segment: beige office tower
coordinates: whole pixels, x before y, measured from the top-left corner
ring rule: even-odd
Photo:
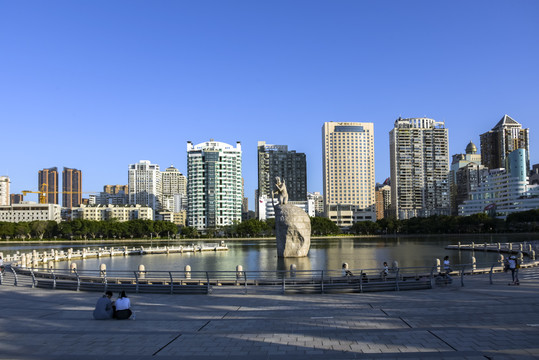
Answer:
[[[179,209],[180,205],[178,202],[181,202],[181,198],[184,197],[186,203],[187,185],[187,178],[177,169],[172,165],[161,173],[162,193],[162,208],[170,211],[177,212],[175,209]]]
[[[376,221],[375,202],[374,138],[374,127],[372,123],[348,122],[326,122],[322,128],[323,152],[324,204],[325,216],[345,230],[358,221]]]
[[[0,205],[10,205],[10,189],[9,184],[10,186],[10,181],[9,177],[5,176],[0,176]]]
[[[448,132],[444,123],[427,118],[412,118],[406,119],[398,118],[389,134],[390,140],[391,199],[391,214],[398,219],[408,219],[414,217],[426,217],[434,215],[450,215],[450,202],[448,177],[449,171]]]

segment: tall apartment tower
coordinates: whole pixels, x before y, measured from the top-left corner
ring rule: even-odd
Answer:
[[[385,183],[390,182],[386,180],[383,184],[376,184],[375,192],[376,208],[376,220],[382,219],[388,216],[389,214],[391,203],[391,187]]]
[[[481,155],[477,153],[477,148],[471,140],[465,149],[465,154],[453,154],[452,159],[449,179],[450,191],[451,215],[458,215],[458,205],[468,198],[468,191],[475,186],[474,178],[478,179],[476,175],[476,170],[483,167],[481,164]],[[459,175],[459,170],[465,168]]]
[[[187,189],[188,197],[188,212],[187,217],[188,225],[203,231],[207,229],[214,229],[240,222],[242,218],[242,203],[243,199],[242,178],[242,158],[241,143],[237,142],[236,147],[222,142],[211,140],[194,146],[191,142],[187,142],[187,153],[188,175]]]
[[[433,215],[450,215],[450,199],[448,178],[449,168],[448,141],[448,131],[443,123],[427,118],[412,118],[406,119],[398,118],[394,124],[394,128],[390,132],[391,204],[392,215],[399,219],[408,219],[414,217],[425,217]]]
[[[38,173],[38,191],[44,191],[46,194],[46,198],[45,202],[49,204],[59,204],[59,195],[58,175],[58,171],[57,167],[54,167],[46,169],[40,170]]]
[[[133,205],[137,204],[150,207],[155,211],[161,209],[161,195],[162,191],[161,182],[161,174],[159,166],[160,165],[154,164],[147,160],[142,160],[138,163],[129,165],[128,174],[129,204]]]
[[[503,168],[507,167],[506,161],[508,154],[518,149],[526,149],[526,160],[527,171],[530,172],[529,149],[529,129],[522,129],[522,125],[507,115],[504,115],[492,130],[480,135],[480,143],[482,158],[482,164],[490,169]]]
[[[278,177],[285,180],[289,197],[289,201],[307,201],[307,184],[306,155],[303,153],[296,153],[296,151],[289,151],[287,145],[273,145],[267,144],[263,141],[258,141],[258,197],[266,196],[271,199],[272,192],[275,188],[275,178]]]
[[[358,221],[376,221],[375,204],[374,123],[350,122],[325,122],[322,128],[323,159],[324,199],[325,216],[342,228],[348,228]]]
[[[0,176],[0,205],[10,205],[10,181],[9,177],[5,176]]]
[[[64,167],[62,173],[62,206],[68,208],[79,207],[82,202],[82,174],[81,170],[73,169]]]
[[[162,208],[172,212],[176,207],[177,209],[176,203],[179,196],[186,196],[187,190],[187,178],[177,169],[172,165],[161,173],[162,191]]]

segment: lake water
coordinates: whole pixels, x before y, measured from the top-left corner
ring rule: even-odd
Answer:
[[[339,270],[344,262],[348,263],[350,269],[359,269],[380,268],[385,260],[391,265],[394,260],[398,261],[400,267],[415,267],[432,266],[437,258],[441,259],[448,254],[452,264],[469,263],[472,255],[470,251],[445,250],[446,245],[459,243],[510,242],[531,241],[539,239],[539,235],[519,234],[503,235],[488,235],[395,237],[313,239],[308,257],[292,259],[277,259],[275,240],[226,241],[230,251],[134,256],[120,256],[74,261],[79,269],[97,270],[102,263],[106,264],[108,270],[136,270],[141,263],[149,270],[165,270],[182,271],[185,265],[190,265],[193,271],[217,271],[234,270],[237,265],[242,265],[244,270],[265,270],[269,271],[289,269],[291,264],[296,264],[299,270]],[[94,247],[150,246],[150,241],[146,244],[136,243],[122,243],[89,241],[83,244],[79,243],[73,245],[28,243],[18,244],[1,244],[0,251],[6,254],[16,251],[29,252],[34,249],[41,251],[52,248],[64,249],[71,248]],[[478,263],[484,263],[496,261],[498,254],[490,252],[476,251],[474,255]],[[186,244],[174,241],[153,241],[151,245],[157,246]],[[57,262],[56,268],[69,268],[68,262]],[[215,243],[221,240],[196,241],[197,244]]]

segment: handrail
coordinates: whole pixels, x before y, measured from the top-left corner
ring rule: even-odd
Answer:
[[[14,286],[18,286],[18,277],[14,267],[13,266],[9,266],[10,271],[13,273],[14,277]]]

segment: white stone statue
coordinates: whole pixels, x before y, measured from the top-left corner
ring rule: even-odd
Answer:
[[[284,205],[288,203],[288,195],[285,181],[283,178],[282,182],[279,177],[275,177],[276,181],[275,187],[276,185],[276,191],[272,192],[272,196],[274,194],[278,194],[279,203],[280,205]]]

